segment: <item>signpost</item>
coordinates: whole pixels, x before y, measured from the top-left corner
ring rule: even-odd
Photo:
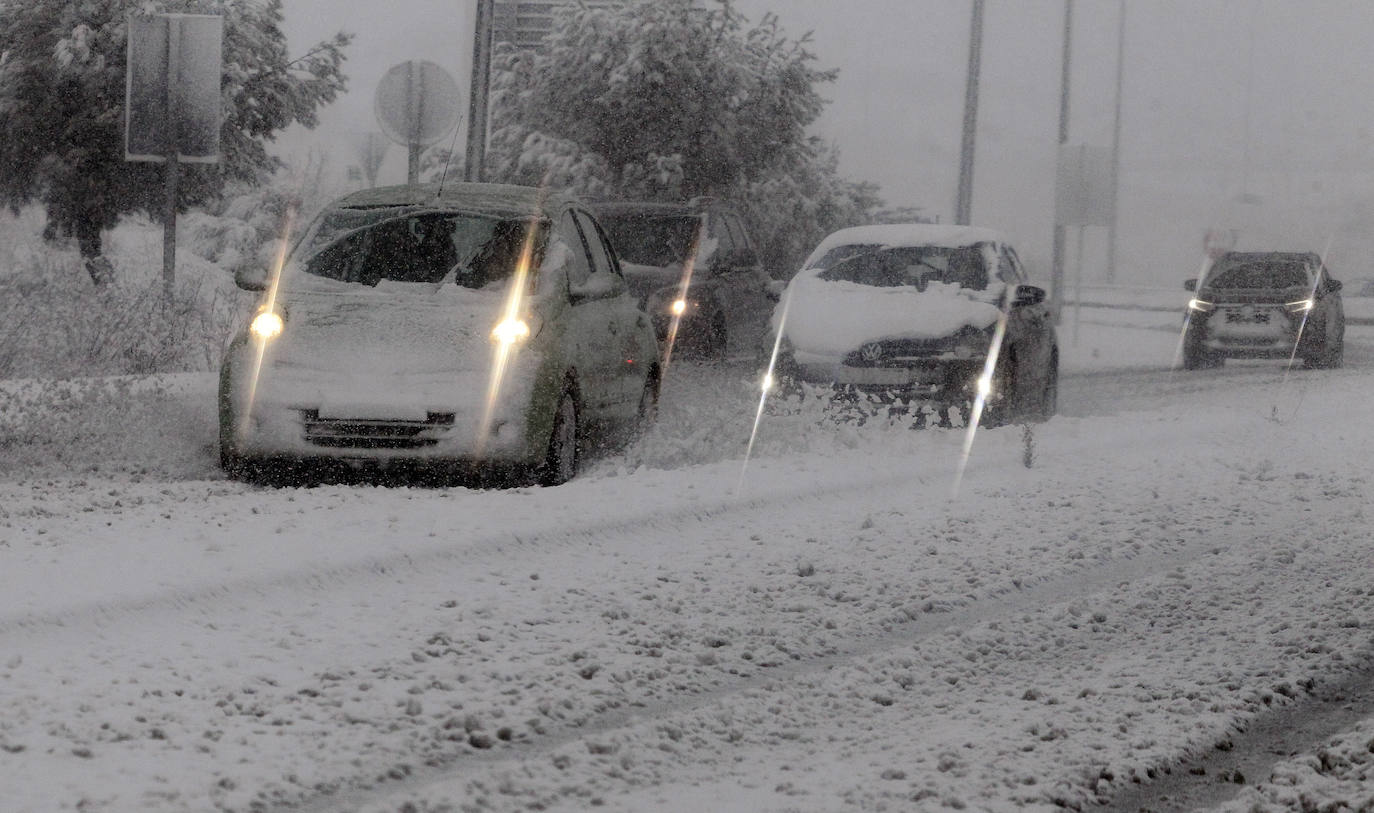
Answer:
[[[173,14],[129,15],[126,75],[125,160],[164,162],[166,193],[164,220],[163,271],[164,295],[172,297],[175,269],[175,235],[180,162],[215,163],[219,158],[222,58],[222,18],[214,15]]]
[[[407,146],[409,150],[407,183],[418,184],[420,154],[424,147],[434,144],[458,124],[461,92],[451,75],[437,64],[426,60],[412,60],[392,66],[379,82],[374,101],[376,118],[384,134],[393,141]]]

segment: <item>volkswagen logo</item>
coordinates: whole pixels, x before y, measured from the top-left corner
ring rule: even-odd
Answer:
[[[877,342],[872,342],[862,346],[860,350],[860,355],[863,360],[867,362],[875,362],[881,359],[883,354],[883,348],[881,344]]]

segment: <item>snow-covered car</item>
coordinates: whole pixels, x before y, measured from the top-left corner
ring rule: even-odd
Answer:
[[[799,383],[831,385],[848,397],[860,392],[889,403],[936,407],[947,422],[949,409],[958,408],[967,421],[981,392],[983,402],[979,420],[990,426],[1016,419],[1048,419],[1056,410],[1059,355],[1056,334],[1043,289],[1031,284],[1014,248],[997,231],[972,227],[923,224],[857,226],[833,233],[819,244],[787,287],[771,321],[779,350],[772,371],[780,389]]]
[[[383,187],[347,195],[326,208],[297,240],[276,280],[266,273],[239,273],[239,287],[263,292],[257,313],[233,341],[220,373],[219,448],[222,467],[232,476],[253,475],[265,462],[327,459],[370,464],[459,462],[536,473],[544,484],[561,484],[576,473],[582,448],[594,429],[620,432],[653,415],[659,392],[658,348],[650,323],[631,295],[599,224],[575,199],[523,187],[482,184]]]
[[[719,358],[728,352],[755,356],[762,352],[771,313],[780,285],[773,282],[762,266],[736,210],[715,199],[698,199],[680,204],[633,201],[597,203],[593,207],[621,261],[625,277],[652,321],[661,343],[698,357]]]
[[[1226,358],[1301,358],[1307,367],[1338,367],[1342,364],[1345,320],[1340,281],[1332,279],[1320,256],[1310,252],[1227,252],[1215,261],[1201,279],[1186,279],[1184,288],[1195,293],[1186,306],[1181,363],[1186,370],[1220,366]]]

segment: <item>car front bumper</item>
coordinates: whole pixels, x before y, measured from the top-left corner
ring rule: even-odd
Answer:
[[[531,393],[528,384],[515,379],[487,405],[487,383],[446,375],[402,375],[374,376],[365,381],[302,371],[271,370],[260,378],[255,391],[236,386],[231,397],[235,448],[244,456],[262,458],[318,458],[386,464],[403,460],[524,462],[533,458],[526,415]]]

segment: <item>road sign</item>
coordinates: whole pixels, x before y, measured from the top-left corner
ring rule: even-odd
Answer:
[[[392,66],[379,82],[375,98],[376,117],[384,133],[392,140],[399,144],[426,146],[436,143],[458,123],[462,94],[452,76],[437,64],[424,60],[411,61]]]
[[[132,14],[129,19],[126,77],[126,160],[162,162],[174,154],[179,161],[211,163],[219,161],[222,59],[222,18],[214,15],[173,14],[144,15]]]

